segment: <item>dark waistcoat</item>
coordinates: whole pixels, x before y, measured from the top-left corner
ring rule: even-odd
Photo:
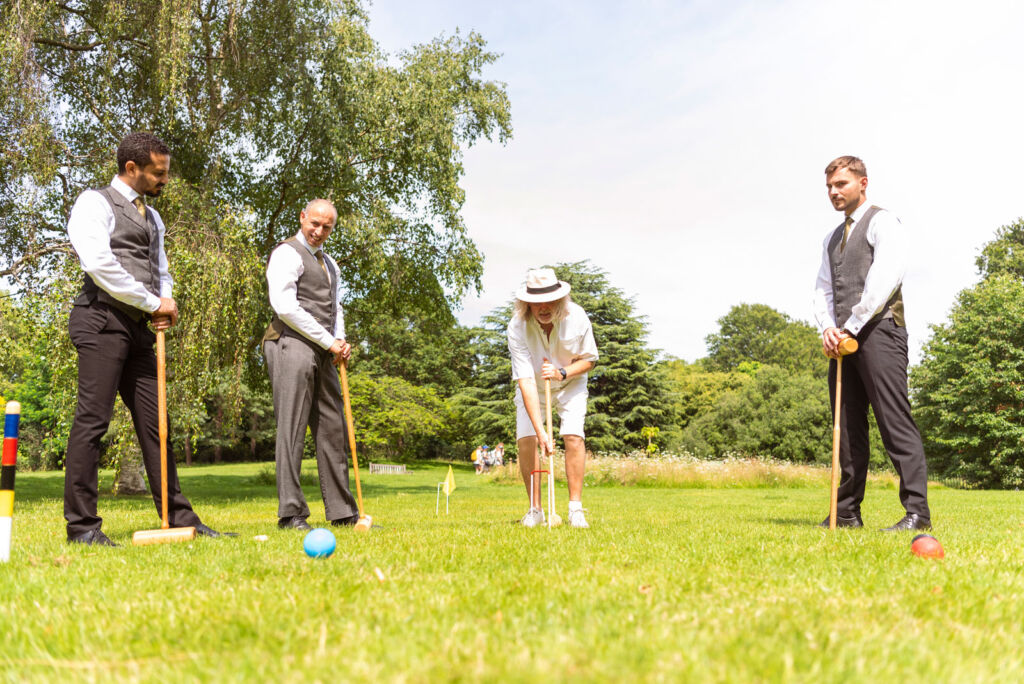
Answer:
[[[150,292],[156,296],[160,295],[159,254],[159,237],[151,211],[147,206],[145,219],[140,215],[136,206],[115,189],[108,186],[97,191],[110,203],[114,216],[114,228],[110,238],[111,250],[121,266]],[[86,305],[98,301],[111,305],[125,312],[136,320],[149,313],[119,301],[97,286],[89,275],[85,274],[81,291],[73,304]]]
[[[275,249],[286,245],[298,252],[303,264],[303,272],[297,280],[297,299],[300,307],[311,315],[319,323],[333,335],[337,312],[337,305],[334,294],[338,275],[330,262],[324,259],[324,266],[329,272],[325,273],[318,260],[294,236],[279,244]],[[282,336],[290,336],[299,338],[321,349],[318,345],[290,327],[275,314],[264,334],[263,341],[275,340]]]
[[[862,299],[866,277],[873,262],[874,249],[867,240],[868,227],[872,219],[881,209],[876,206],[871,206],[851,230],[845,248],[841,249],[842,240],[845,229],[845,219],[833,233],[829,241],[828,250],[832,281],[833,303],[835,322],[837,326],[841,326],[849,319],[853,307]],[[885,318],[893,318],[896,325],[905,326],[901,285],[895,291],[882,309],[871,318],[870,323]]]

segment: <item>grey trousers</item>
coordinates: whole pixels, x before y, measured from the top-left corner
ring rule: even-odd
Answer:
[[[348,461],[346,448],[347,432],[343,412],[341,390],[337,371],[327,350],[315,349],[303,340],[287,335],[263,344],[271,382],[277,427],[276,448],[276,477],[279,501],[278,516],[281,521],[294,517],[307,518],[310,512],[300,485],[300,472],[305,432],[308,425],[314,438],[320,486],[328,521],[349,518],[359,512],[349,488]]]

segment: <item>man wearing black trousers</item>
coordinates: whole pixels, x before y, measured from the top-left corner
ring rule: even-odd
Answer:
[[[862,528],[860,506],[863,499],[869,460],[868,406],[872,406],[884,445],[900,479],[899,496],[907,515],[884,531],[931,529],[927,494],[927,470],[921,438],[911,414],[907,390],[908,348],[901,287],[908,251],[904,231],[898,219],[884,209],[866,203],[867,174],[863,162],[854,156],[837,157],[825,170],[828,195],[833,207],[844,214],[844,221],[824,238],[822,263],[816,281],[815,311],[825,353],[831,358],[829,380],[833,411],[835,404],[835,384],[839,342],[846,337],[855,337],[860,345],[856,353],[844,358],[840,426],[840,458],[842,475],[838,493],[838,527]],[[830,519],[826,518],[821,525],[827,527]]]
[[[164,248],[164,226],[158,213],[146,205],[143,196],[157,197],[168,179],[170,155],[166,144],[149,133],[131,133],[123,139],[117,151],[118,174],[107,188],[85,191],[78,197],[69,217],[67,232],[85,273],[83,287],[72,308],[69,322],[70,334],[78,355],[78,392],[76,412],[67,447],[64,504],[68,542],[117,547],[101,530],[102,519],[97,513],[100,442],[109,427],[115,396],[119,393],[132,415],[157,512],[161,512],[160,459],[157,396],[157,366],[154,351],[155,334],[147,327],[151,319],[156,329],[166,330],[176,323],[178,315]],[[168,520],[172,527],[194,526],[198,534],[215,538],[221,534],[202,524],[185,496],[181,493],[173,456],[168,446]]]

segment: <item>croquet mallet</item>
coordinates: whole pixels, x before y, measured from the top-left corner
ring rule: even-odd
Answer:
[[[547,520],[549,529],[552,527],[556,527],[562,524],[562,519],[557,513],[555,507],[555,483],[554,472],[555,468],[553,451],[549,454],[548,473],[548,515]],[[545,379],[546,419],[546,427],[547,435],[553,445],[552,416],[551,389],[551,383],[550,379]]]
[[[368,532],[372,526],[372,518],[364,514],[357,454],[356,453],[356,442],[354,434],[354,422],[351,409],[351,405],[347,374],[347,360],[343,360],[338,367],[343,396],[343,402],[348,438],[356,485],[359,517],[354,530],[361,532]]]
[[[160,448],[160,475],[162,524],[160,529],[136,531],[131,542],[136,546],[187,541],[194,539],[196,535],[195,527],[170,528],[168,520],[167,453],[167,442],[168,434],[166,396],[166,357],[165,334],[164,330],[156,330],[157,379],[158,401],[158,425]]]
[[[841,434],[840,421],[842,382],[842,367],[843,357],[857,351],[859,345],[855,338],[850,337],[840,340],[838,346],[839,355],[836,361],[836,375],[833,440],[831,475],[829,524],[829,530],[835,530],[837,523],[837,501],[840,478],[840,438]]]

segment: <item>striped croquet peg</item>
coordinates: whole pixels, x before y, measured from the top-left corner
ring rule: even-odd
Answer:
[[[17,401],[9,401],[6,405],[2,454],[2,461],[0,461],[0,562],[7,562],[10,557],[15,474],[21,406]]]

